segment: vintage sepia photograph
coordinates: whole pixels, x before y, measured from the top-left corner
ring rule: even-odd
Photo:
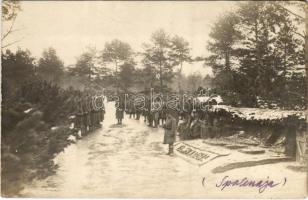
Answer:
[[[308,45],[306,31],[308,27],[308,6],[306,1],[63,1],[50,1],[2,0],[1,49],[1,197],[9,198],[123,198],[216,199],[220,198],[273,199],[279,198],[302,199],[307,198],[308,188],[307,77]]]

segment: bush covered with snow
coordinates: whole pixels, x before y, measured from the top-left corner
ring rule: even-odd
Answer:
[[[260,121],[264,120],[266,121],[283,120],[289,118],[295,118],[299,120],[304,120],[305,118],[305,113],[302,111],[287,110],[283,110],[275,109],[277,110],[272,109],[252,108],[242,108],[234,107],[223,105],[214,105],[208,110],[211,112],[222,112],[229,113],[233,118],[237,118],[245,120],[253,120]]]
[[[56,154],[60,152],[69,144],[74,141],[68,139],[70,135],[74,134],[74,130],[69,128],[70,124],[69,116],[73,113],[73,99],[75,92],[70,90],[63,90],[56,86],[37,80],[31,82],[24,85],[22,89],[30,91],[31,95],[30,94],[18,96],[23,92],[16,92],[17,98],[12,98],[16,100],[4,101],[2,108],[2,180],[2,191],[4,195],[17,194],[24,184],[36,177],[41,178],[45,177],[51,173],[56,166],[54,164],[52,160]]]

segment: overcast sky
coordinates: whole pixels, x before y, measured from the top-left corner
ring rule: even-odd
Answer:
[[[135,51],[142,51],[142,43],[148,42],[152,33],[161,28],[172,35],[176,34],[185,38],[190,44],[192,56],[203,56],[207,54],[206,49],[206,44],[211,27],[219,15],[230,9],[234,3],[225,1],[209,2],[144,2],[140,1],[136,2],[116,2],[78,1],[74,2],[68,1],[23,1],[21,4],[22,10],[18,15],[15,26],[23,30],[13,33],[7,42],[24,37],[21,42],[9,48],[14,50],[18,47],[29,49],[34,56],[38,58],[41,56],[43,50],[49,47],[55,48],[59,57],[64,61],[65,65],[75,64],[76,58],[90,46],[95,47],[99,50],[103,49],[104,43],[113,39],[119,39],[129,43]],[[209,69],[202,67],[201,63],[184,66],[184,73],[189,74],[197,71],[205,74],[209,72]]]

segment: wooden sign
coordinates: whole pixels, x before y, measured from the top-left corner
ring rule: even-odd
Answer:
[[[216,158],[221,156],[225,156],[226,155],[221,155],[217,153],[204,150],[190,145],[183,142],[176,142],[174,146],[175,154],[179,156],[185,160],[193,164],[196,164],[200,166],[205,164],[210,161]]]

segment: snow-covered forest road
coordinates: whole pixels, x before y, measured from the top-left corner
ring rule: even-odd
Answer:
[[[55,161],[59,167],[56,173],[46,179],[34,182],[22,191],[22,196],[27,197],[97,197],[127,197],[136,198],[140,197],[157,198],[202,198],[237,197],[246,198],[279,197],[301,197],[300,194],[305,194],[305,185],[302,184],[306,178],[304,172],[297,172],[286,168],[290,165],[297,165],[293,162],[285,162],[228,170],[218,173],[213,173],[213,169],[232,162],[241,162],[258,159],[258,155],[244,155],[235,150],[228,150],[228,155],[216,158],[201,166],[187,161],[177,154],[173,157],[166,155],[167,146],[163,145],[163,128],[156,129],[148,127],[143,121],[143,117],[138,121],[130,118],[126,115],[122,125],[116,125],[114,102],[108,102],[106,106],[106,113],[103,127],[90,134],[68,147],[56,157]],[[250,180],[272,180],[280,184],[272,188],[268,188],[260,194],[257,187],[229,187],[223,188],[217,187],[226,175],[232,180],[246,178]],[[219,147],[215,147],[199,142],[206,148],[213,148],[210,150],[220,153],[224,150]],[[193,144],[202,140],[190,141]]]

